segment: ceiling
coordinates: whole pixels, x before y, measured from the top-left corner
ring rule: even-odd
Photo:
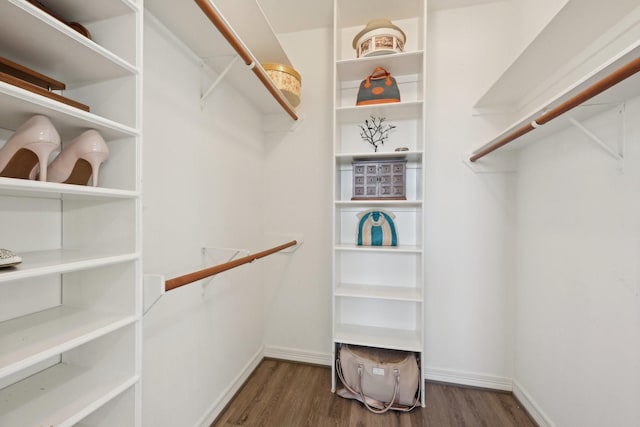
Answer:
[[[333,20],[333,0],[257,0],[271,24],[276,33],[284,33],[301,31],[310,29],[331,27]],[[506,0],[428,0],[429,10],[442,10],[475,5]]]

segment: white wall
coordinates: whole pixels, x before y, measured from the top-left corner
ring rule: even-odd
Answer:
[[[509,2],[498,2],[480,6],[441,11],[430,14],[428,23],[427,152],[426,223],[427,227],[426,246],[426,355],[427,377],[433,379],[507,389],[511,386],[513,333],[511,326],[513,315],[513,296],[511,292],[513,240],[513,177],[507,174],[475,174],[463,162],[463,153],[483,144],[492,132],[491,122],[471,116],[473,105],[495,78],[504,70],[517,47],[514,11]],[[515,34],[510,39],[504,34]]]
[[[269,278],[265,308],[266,314],[265,348],[268,355],[316,363],[331,364],[331,204],[332,200],[331,181],[332,141],[331,137],[332,75],[332,31],[327,28],[279,35],[280,40],[291,61],[302,76],[302,100],[298,110],[304,119],[294,132],[267,135],[265,167],[265,229],[268,233],[301,234],[305,241],[295,254],[295,261],[282,266],[287,261],[273,262],[264,265]]]
[[[640,114],[640,99],[635,99],[626,106],[626,118],[624,171],[619,171],[617,161],[574,128],[540,141],[520,153],[517,186],[517,295],[515,378],[517,385],[537,406],[547,425],[588,427],[605,426],[628,427],[640,425],[640,245],[640,126],[635,118]],[[585,123],[587,127],[615,149],[619,137],[615,110]]]
[[[254,251],[262,249],[264,201],[262,191],[264,156],[260,115],[225,83],[211,96],[204,112],[199,107],[201,83],[204,79],[197,61],[173,44],[159,32],[150,17],[146,14],[144,60],[143,247],[145,272],[167,274],[168,278],[202,267],[201,247],[245,248]],[[144,316],[143,386],[142,413],[144,426],[198,426],[222,404],[228,389],[248,365],[262,355],[264,325],[262,276],[258,262],[167,293]],[[222,259],[232,254],[215,251],[214,257]]]

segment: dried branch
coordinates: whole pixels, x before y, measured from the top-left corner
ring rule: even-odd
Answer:
[[[397,127],[394,125],[383,125],[387,118],[383,117],[378,117],[370,116],[370,120],[366,119],[364,124],[359,125],[360,129],[360,135],[362,139],[370,144],[374,146],[374,152],[377,152],[378,146],[383,145],[388,138],[391,131]]]

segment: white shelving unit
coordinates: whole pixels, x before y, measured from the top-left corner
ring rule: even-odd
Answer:
[[[17,252],[24,261],[17,266],[0,270],[0,426],[140,426],[140,383],[142,301],[140,167],[141,158],[142,0],[64,0],[46,4],[67,21],[83,24],[91,34],[91,40],[24,0],[8,0],[0,3],[0,55],[65,83],[64,96],[90,106],[90,113],[0,81],[0,147],[31,115],[42,114],[49,117],[61,136],[63,146],[86,129],[97,129],[109,146],[110,156],[100,169],[100,188],[8,178],[0,178],[0,246]]]
[[[334,0],[334,57],[335,61],[333,134],[334,148],[333,170],[334,184],[333,217],[333,357],[341,344],[351,344],[416,352],[423,365],[424,361],[424,208],[425,121],[426,27],[427,5],[425,0],[403,0],[399,2]],[[359,159],[382,160],[392,158],[406,159],[406,200],[352,200],[352,162]],[[407,34],[405,52],[357,59],[351,45],[353,38],[371,19],[387,17]],[[399,243],[398,247],[364,247],[356,245],[357,214],[370,208],[381,208],[394,213]],[[400,103],[355,106],[359,83],[378,66],[383,66],[397,79],[402,99]],[[396,128],[386,143],[376,151],[360,138],[358,126],[371,116],[383,117]],[[332,387],[333,392],[339,384],[334,369]],[[406,147],[409,151],[395,152],[395,147]]]

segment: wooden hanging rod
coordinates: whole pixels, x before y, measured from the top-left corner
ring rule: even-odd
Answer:
[[[270,78],[261,65],[257,64],[249,50],[245,47],[243,43],[236,35],[216,9],[211,5],[209,0],[194,0],[209,19],[242,59],[248,67],[249,66],[260,81],[280,105],[292,119],[297,121],[299,119],[296,113],[289,104],[280,90],[275,86]]]
[[[640,57],[639,57],[618,69],[569,99],[550,110],[542,114],[536,119],[529,123],[517,129],[511,133],[490,145],[474,153],[469,159],[472,163],[477,160],[533,130],[537,127],[543,125],[601,93],[640,71]]]
[[[287,243],[253,254],[221,264],[190,273],[174,278],[165,281],[165,292],[191,283],[234,268],[254,261],[285,249],[294,246],[298,243],[295,239]]]

